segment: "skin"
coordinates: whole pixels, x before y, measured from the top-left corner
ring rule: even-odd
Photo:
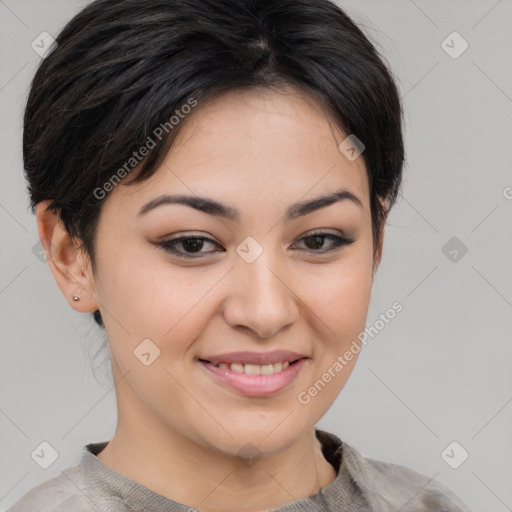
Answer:
[[[313,428],[341,391],[355,364],[357,356],[306,405],[297,400],[346,350],[364,329],[374,275],[379,263],[382,238],[377,248],[373,248],[367,173],[362,156],[350,162],[337,148],[345,138],[316,100],[292,87],[275,91],[260,88],[224,94],[189,113],[164,163],[151,178],[137,185],[118,186],[104,199],[96,241],[96,271],[93,275],[88,257],[69,238],[57,215],[46,210],[47,201],[37,206],[39,234],[47,248],[49,264],[59,286],[73,308],[84,313],[101,310],[111,348],[118,407],[118,425],[114,437],[98,457],[105,464],[162,495],[189,506],[211,511],[265,510],[314,494],[334,480],[337,472],[324,458]],[[197,362],[198,357],[242,350],[264,352],[279,349],[291,350],[309,357],[292,385],[271,397],[247,397],[220,384]],[[184,205],[163,205],[138,218],[137,213],[145,203],[165,193],[207,196],[241,211],[239,221],[218,218]],[[358,197],[363,206],[346,199],[292,220],[283,220],[289,205],[336,191],[343,187]],[[211,238],[189,259],[171,253],[151,242],[183,236]],[[146,367],[134,355],[134,349],[147,337],[160,349],[160,356]],[[250,235],[264,250],[250,265],[236,253],[237,246]],[[328,237],[317,241],[304,238],[315,230],[356,239],[353,243],[321,254],[334,244]],[[247,464],[236,454],[250,441],[253,455],[261,458],[254,464]],[[190,255],[190,246],[176,245],[175,250]],[[71,300],[76,293],[81,301]]]

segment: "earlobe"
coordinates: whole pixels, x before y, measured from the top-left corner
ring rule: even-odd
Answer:
[[[52,201],[43,201],[36,206],[36,216],[39,236],[44,249],[50,269],[60,289],[73,309],[80,312],[88,313],[99,309],[94,293],[94,280],[88,264],[88,260],[83,249],[79,248],[78,244],[70,238],[57,212],[47,209]]]

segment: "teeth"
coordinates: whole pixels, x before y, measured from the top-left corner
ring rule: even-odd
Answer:
[[[290,361],[284,361],[271,364],[260,365],[252,364],[242,364],[236,363],[230,364],[224,363],[220,363],[214,366],[223,369],[229,369],[234,372],[239,373],[244,373],[248,375],[271,375],[280,372],[284,370],[290,366]]]
[[[275,366],[271,364],[263,365],[260,366],[260,373],[263,375],[271,375],[275,372],[277,372],[281,370],[280,365],[281,367],[281,363],[275,363]],[[279,369],[277,369],[278,364],[279,365]]]
[[[251,364],[246,364],[245,367],[245,373],[248,375],[260,375],[261,373],[261,368],[263,368],[259,365]]]
[[[231,364],[230,367],[231,371],[239,373],[244,373],[244,366],[245,365],[233,363],[235,364]]]

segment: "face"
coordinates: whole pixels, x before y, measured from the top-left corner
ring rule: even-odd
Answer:
[[[235,454],[249,441],[266,455],[286,449],[312,429],[342,389],[355,364],[356,356],[342,365],[338,362],[364,329],[373,278],[374,265],[368,182],[362,157],[350,162],[337,148],[346,136],[336,129],[318,103],[298,91],[258,89],[242,92],[231,92],[199,107],[184,120],[181,131],[165,161],[150,179],[130,186],[118,185],[104,201],[96,241],[97,270],[91,285],[108,333],[116,379],[123,378],[118,390],[121,418],[142,418],[147,427],[166,436],[172,431],[198,444],[226,454]],[[313,200],[338,193],[337,199],[321,204]]]

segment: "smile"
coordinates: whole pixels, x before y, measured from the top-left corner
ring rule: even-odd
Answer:
[[[213,365],[222,369],[229,369],[234,372],[239,373],[244,373],[247,375],[271,375],[282,371],[289,367],[290,363],[289,361],[283,361],[281,362],[277,362],[273,364],[258,365],[256,364],[248,364],[234,363],[230,364],[226,363],[220,363]]]
[[[278,393],[289,387],[298,376],[305,363],[310,358],[293,353],[275,353],[257,354],[239,353],[213,357],[209,359],[198,359],[199,364],[207,371],[207,376],[223,388],[251,397],[267,397]]]

